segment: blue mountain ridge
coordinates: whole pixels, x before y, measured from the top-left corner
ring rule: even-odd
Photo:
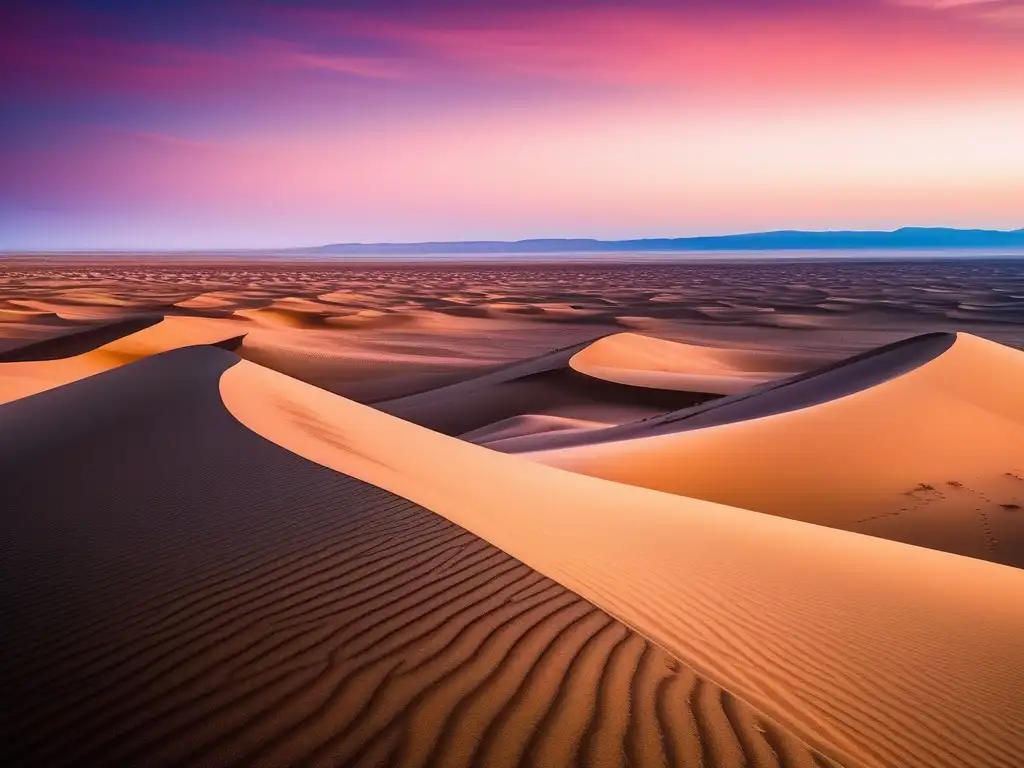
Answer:
[[[672,238],[649,238],[611,241],[579,238],[550,238],[513,241],[466,241],[399,243],[343,243],[326,245],[308,250],[326,253],[351,254],[455,254],[579,252],[584,253],[617,252],[808,250],[1008,248],[1024,247],[1024,229],[1010,231],[970,229],[906,227],[893,231],[808,231],[790,230],[730,235]]]

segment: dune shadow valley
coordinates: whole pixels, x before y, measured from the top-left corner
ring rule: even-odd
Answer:
[[[0,765],[16,768],[95,766],[298,766],[710,768],[1018,768],[1024,764],[1024,258],[971,256],[869,258],[858,254],[636,260],[623,258],[383,260],[329,254],[126,255],[0,255],[0,687],[4,699]]]

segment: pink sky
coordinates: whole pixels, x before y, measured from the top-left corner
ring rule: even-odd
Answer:
[[[265,247],[333,242],[584,236],[614,238],[700,234],[782,228],[892,228],[904,225],[1024,227],[1024,5],[1005,0],[862,2],[841,3],[588,4],[433,6],[431,12],[347,3],[344,10],[269,5],[204,19],[199,11],[162,18],[155,9],[139,16],[65,5],[49,15],[9,16],[1,58],[5,123],[0,143],[0,248]]]

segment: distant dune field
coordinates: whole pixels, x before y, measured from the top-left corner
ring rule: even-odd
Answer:
[[[941,270],[899,264],[853,272],[845,265],[529,268],[463,266],[395,269],[157,264],[131,271],[112,263],[65,272],[52,264],[10,271],[0,283],[0,606],[0,686],[6,694],[3,763],[18,766],[860,766],[1015,767],[1024,751],[1024,339],[1016,313],[1023,268],[984,263]]]

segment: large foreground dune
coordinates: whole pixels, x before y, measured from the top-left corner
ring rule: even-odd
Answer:
[[[776,721],[831,758],[848,765],[1012,765],[1023,748],[1024,700],[1019,694],[1024,656],[1019,640],[1024,632],[1024,571],[978,560],[577,475],[528,463],[435,433],[242,361],[221,378],[221,391],[228,409],[245,425],[301,456],[389,490],[433,510],[594,603]]]
[[[938,334],[917,338],[796,379],[696,409],[621,428],[542,436],[550,450],[529,454],[536,461],[616,481],[724,503],[1024,567],[1024,380],[1024,352],[966,334]]]
[[[7,754],[13,765],[541,765],[825,765],[829,762],[785,728],[578,595],[443,517],[392,493],[307,461],[244,428],[222,406],[217,380],[238,358],[220,349],[198,347],[171,352],[0,407],[0,494],[5,553],[0,590],[5,608],[0,669],[10,708]],[[246,363],[241,376],[259,387],[261,369]]]

